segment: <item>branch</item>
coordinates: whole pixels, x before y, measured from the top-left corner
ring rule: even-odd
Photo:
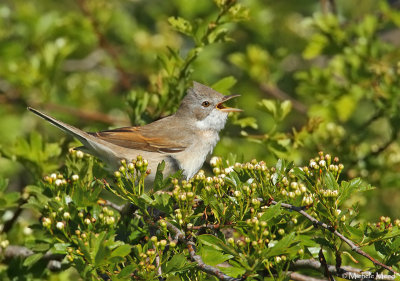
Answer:
[[[4,249],[0,248],[0,254],[4,255],[5,259],[9,259],[20,258],[24,259],[36,253],[26,247],[15,245],[10,245]],[[61,261],[64,257],[66,255],[58,254],[54,254],[49,251],[48,250],[41,258],[41,260],[48,261],[47,268],[51,270],[52,271],[57,271],[61,269]]]
[[[323,13],[328,13],[337,14],[337,9],[335,0],[320,0],[322,8]]]
[[[112,44],[108,40],[105,35],[101,31],[100,26],[96,19],[93,16],[86,4],[86,0],[77,0],[77,3],[82,12],[88,19],[91,23],[95,33],[99,42],[99,46],[105,50],[109,55],[112,59],[113,63],[119,74],[120,78],[120,84],[124,90],[128,91],[131,87],[132,78],[130,74],[126,72],[119,61],[118,52]]]
[[[287,100],[291,101],[292,104],[294,109],[300,113],[301,113],[306,116],[308,108],[304,105],[304,104],[297,100],[292,97],[288,94],[277,87],[266,83],[262,83],[259,87],[260,87],[261,91],[279,100]]]
[[[295,272],[288,272],[289,277],[290,275],[290,280],[301,281],[325,281],[328,279],[323,279],[315,278],[305,275]]]
[[[230,223],[225,223],[227,224],[205,224],[198,226],[193,226],[192,229],[194,230],[211,229],[209,230],[220,229],[226,227],[230,227],[234,224]]]
[[[186,238],[184,233],[178,228],[169,222],[166,222],[168,230],[173,234],[174,234],[174,239],[186,245],[189,251],[190,256],[193,261],[197,263],[197,267],[201,270],[218,278],[221,280],[226,281],[239,281],[243,279],[235,278],[226,275],[217,268],[205,264],[200,256],[196,254],[195,247],[195,243],[191,241],[190,241]]]
[[[368,254],[361,250],[354,242],[347,238],[331,226],[328,225],[316,219],[303,210],[303,208],[295,206],[285,203],[281,203],[281,207],[298,212],[309,220],[315,225],[313,226],[318,226],[321,228],[331,231],[334,235],[338,237],[343,241],[350,246],[351,250],[365,257],[371,261],[375,264],[380,266],[388,270],[393,273],[397,273],[396,271],[391,268],[391,267],[384,264],[375,259]],[[279,203],[271,199],[270,204],[271,204],[275,205]]]
[[[338,277],[350,280],[363,280],[363,281],[380,279],[378,280],[394,280],[394,275],[379,275],[379,278],[376,278],[377,274],[373,272],[367,271],[363,271],[360,269],[348,266],[342,266],[338,269],[333,265],[327,265],[327,269],[329,273]],[[302,260],[298,260],[293,263],[290,268],[291,270],[308,269],[312,269],[317,270],[322,273],[325,271],[325,267],[321,263],[316,260],[312,259],[306,259]]]
[[[1,233],[6,233],[11,229],[14,224],[18,219],[24,209],[23,210],[22,205],[26,203],[28,201],[26,200],[21,200],[16,211],[14,213],[11,219],[5,222],[4,225],[3,229],[0,232]]]

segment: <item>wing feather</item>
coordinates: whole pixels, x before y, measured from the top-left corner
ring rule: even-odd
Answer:
[[[174,133],[174,130],[168,127],[169,122],[165,122],[166,120],[162,119],[160,120],[145,126],[139,127],[126,127],[110,130],[92,133],[89,134],[106,141],[122,147],[152,152],[171,153],[176,153],[185,150],[190,144],[183,136],[181,133]]]

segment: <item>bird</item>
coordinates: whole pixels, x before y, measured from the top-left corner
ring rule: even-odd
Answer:
[[[194,80],[193,86],[188,89],[186,95],[175,113],[143,126],[125,127],[97,132],[86,132],[56,119],[31,107],[27,109],[67,133],[78,139],[84,145],[75,149],[91,154],[106,163],[110,170],[117,170],[121,165],[121,160],[131,161],[140,156],[148,161],[148,167],[151,171],[145,180],[146,189],[153,184],[158,164],[164,161],[165,165],[163,172],[164,177],[174,174],[181,169],[184,177],[188,180],[194,176],[202,167],[207,157],[213,150],[219,140],[219,133],[225,126],[229,112],[239,112],[243,110],[236,108],[226,107],[223,103],[241,95],[224,95],[213,89]]]

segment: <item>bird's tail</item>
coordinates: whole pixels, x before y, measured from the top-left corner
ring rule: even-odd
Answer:
[[[110,158],[115,154],[110,147],[114,146],[113,145],[95,137],[86,132],[83,131],[75,127],[58,120],[35,109],[27,106],[27,109],[50,123],[55,126],[76,138],[84,145],[84,148],[77,148],[100,158]],[[111,160],[109,159],[103,159],[106,160]]]

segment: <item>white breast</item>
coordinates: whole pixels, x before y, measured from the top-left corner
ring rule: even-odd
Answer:
[[[205,161],[208,154],[212,153],[215,146],[219,140],[219,136],[217,131],[213,130],[208,130],[206,131],[200,131],[198,135],[193,144],[188,148],[185,151],[175,154],[174,157],[180,164],[180,168],[184,170],[184,174],[188,179],[194,176],[202,166]]]

